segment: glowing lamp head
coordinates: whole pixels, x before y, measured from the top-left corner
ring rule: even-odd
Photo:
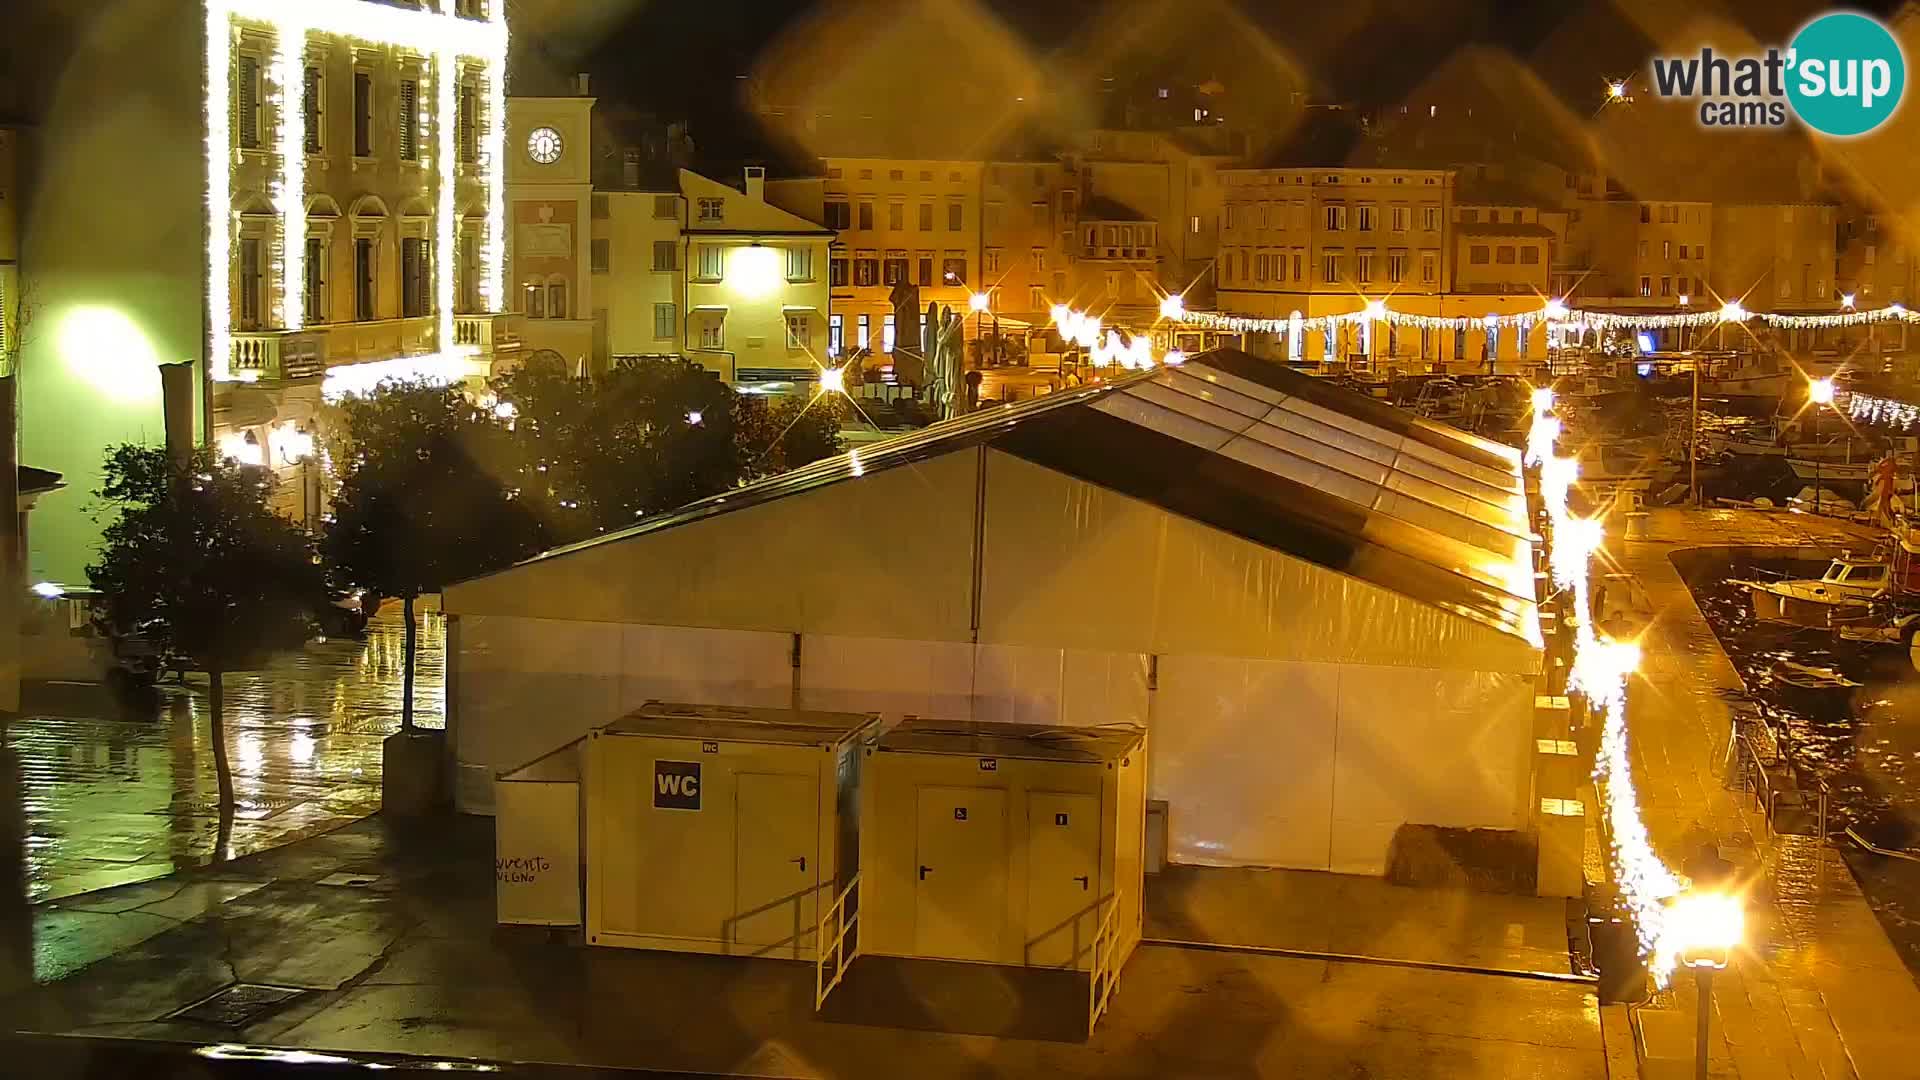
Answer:
[[[45,599],[56,599],[64,595],[65,589],[55,582],[43,581],[31,586],[32,592]]]
[[[1723,304],[1719,312],[1719,319],[1724,322],[1743,322],[1749,314],[1737,300],[1730,300]]]
[[[1184,363],[1186,358],[1184,352],[1180,350],[1171,350],[1163,355],[1163,363],[1169,366],[1177,366]]]
[[[745,297],[760,297],[768,295],[779,286],[782,276],[779,253],[769,248],[756,244],[729,252],[726,267],[726,281],[733,291]]]
[[[250,466],[259,466],[264,464],[264,458],[257,437],[249,431],[244,433],[229,432],[222,435],[218,441],[218,451],[221,458],[233,461],[241,465]]]
[[[1074,339],[1077,344],[1085,348],[1093,348],[1100,340],[1100,335],[1102,328],[1101,320],[1093,316],[1083,316],[1075,329]]]
[[[496,418],[504,420],[510,420],[517,417],[517,408],[512,401],[500,401],[495,404],[493,411]]]
[[[1562,299],[1555,298],[1547,301],[1544,313],[1546,318],[1551,321],[1559,321],[1564,320],[1568,317],[1569,309]]]
[[[1727,893],[1690,891],[1677,896],[1666,906],[1661,935],[1662,952],[1671,952],[1687,967],[1720,969],[1727,966],[1732,950],[1742,942],[1744,931],[1744,904],[1739,896]]]
[[[1071,309],[1065,304],[1054,304],[1050,310],[1050,317],[1053,324],[1057,327],[1063,327],[1072,314]]]
[[[1678,296],[1678,305],[1683,307],[1690,305],[1690,295],[1683,293]]]
[[[1855,307],[1855,293],[1846,293],[1841,296],[1841,305],[1849,310]]]
[[[696,426],[700,425],[703,420],[703,413],[697,409],[686,413],[686,421],[689,425]]]
[[[819,379],[819,388],[822,393],[845,393],[845,387],[844,368],[827,368],[822,370]]]
[[[1619,100],[1626,96],[1627,89],[1626,84],[1622,81],[1614,81],[1609,83],[1607,93],[1610,100]]]
[[[969,306],[973,312],[985,312],[990,304],[990,295],[984,292],[975,292],[969,298]]]
[[[1828,405],[1834,401],[1835,387],[1831,378],[1822,378],[1810,381],[1808,393],[1810,401],[1818,405]]]
[[[1161,317],[1172,320],[1178,320],[1184,317],[1184,304],[1183,297],[1179,294],[1171,294],[1161,300],[1159,308]]]
[[[1368,301],[1365,306],[1365,316],[1370,320],[1381,320],[1386,317],[1387,309],[1385,301],[1376,299]]]

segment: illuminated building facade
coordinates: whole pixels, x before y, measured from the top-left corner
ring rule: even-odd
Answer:
[[[768,202],[764,170],[750,166],[736,187],[685,169],[595,175],[594,163],[604,156],[592,145],[594,99],[581,96],[512,99],[509,104],[508,212],[512,225],[508,277],[514,286],[516,312],[524,317],[524,355],[560,362],[570,372],[603,371],[609,364],[678,355],[696,361],[733,386],[795,387],[812,382],[829,363],[828,246],[834,235],[824,224]]]
[[[78,15],[53,0],[30,0],[23,24],[32,30],[0,54],[12,107],[27,123],[22,172],[20,289],[34,307],[23,351],[23,446],[86,490],[97,487],[103,449],[118,442],[158,442],[162,434],[158,364],[194,364],[196,435],[234,456],[280,472],[279,509],[298,520],[318,521],[318,467],[307,461],[323,394],[366,388],[387,375],[413,375],[453,380],[483,376],[516,342],[504,308],[504,82],[508,37],[503,0],[429,0],[411,8],[361,0],[182,0],[154,5],[111,0]],[[99,526],[74,499],[38,520],[31,572],[50,580],[81,581]]]

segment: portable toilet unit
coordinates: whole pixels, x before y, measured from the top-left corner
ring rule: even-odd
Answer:
[[[588,734],[584,756],[586,779],[586,929],[589,945],[813,959],[818,911],[856,871],[858,749],[878,715],[650,702],[630,715]]]
[[[1089,971],[1097,982],[1117,972],[1141,937],[1146,773],[1145,730],[1131,725],[1067,728],[909,718],[869,742],[861,779],[862,855],[857,953]]]

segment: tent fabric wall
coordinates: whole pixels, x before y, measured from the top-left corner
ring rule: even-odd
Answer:
[[[791,635],[783,634],[462,614],[454,658],[459,676],[452,681],[452,735],[456,757],[456,804],[463,810],[483,810],[492,806],[494,778],[501,770],[516,767],[656,699],[744,706],[787,706],[792,702]]]
[[[507,570],[450,586],[445,593],[445,610],[554,619],[969,641],[977,456],[961,451],[866,476],[856,483],[837,483],[635,536],[626,541],[601,539],[555,551]],[[883,584],[902,600],[910,589],[913,602],[875,603],[870,592],[853,586],[861,577]]]
[[[1161,658],[1150,741],[1152,797],[1169,801],[1169,855],[1174,862],[1321,869],[1369,875],[1384,872],[1394,832],[1405,823],[1517,830],[1526,825],[1533,682],[1522,675],[1388,667],[1170,656]]]
[[[1538,670],[1539,653],[1524,640],[1378,586],[1338,573],[1160,510],[1150,504],[992,450],[988,455],[980,635],[983,643],[1062,646],[1106,652],[1193,655],[1346,663],[1446,667],[1530,673]],[[1043,558],[1043,552],[1072,552],[1072,560]]]

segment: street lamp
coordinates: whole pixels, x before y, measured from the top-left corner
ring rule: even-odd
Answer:
[[[1689,891],[1668,903],[1662,937],[1673,943],[1673,952],[1680,964],[1694,971],[1698,987],[1696,1051],[1696,1080],[1707,1080],[1713,974],[1728,967],[1733,948],[1741,942],[1744,929],[1744,907],[1740,897],[1730,893]]]
[[[819,391],[824,394],[845,392],[844,368],[823,368],[818,381]]]
[[[990,292],[982,291],[971,294],[969,298],[969,306],[976,314],[976,338],[983,342],[981,353],[983,362],[986,356],[984,328],[984,321],[992,299]],[[995,317],[995,367],[998,360],[998,321],[996,312]]]
[[[1832,378],[1822,378],[1810,381],[1808,392],[1809,400],[1813,410],[1812,438],[1815,469],[1815,498],[1814,511],[1817,516],[1821,512],[1822,492],[1821,481],[1823,450],[1820,444],[1820,422],[1822,411],[1833,403],[1835,390]]]

